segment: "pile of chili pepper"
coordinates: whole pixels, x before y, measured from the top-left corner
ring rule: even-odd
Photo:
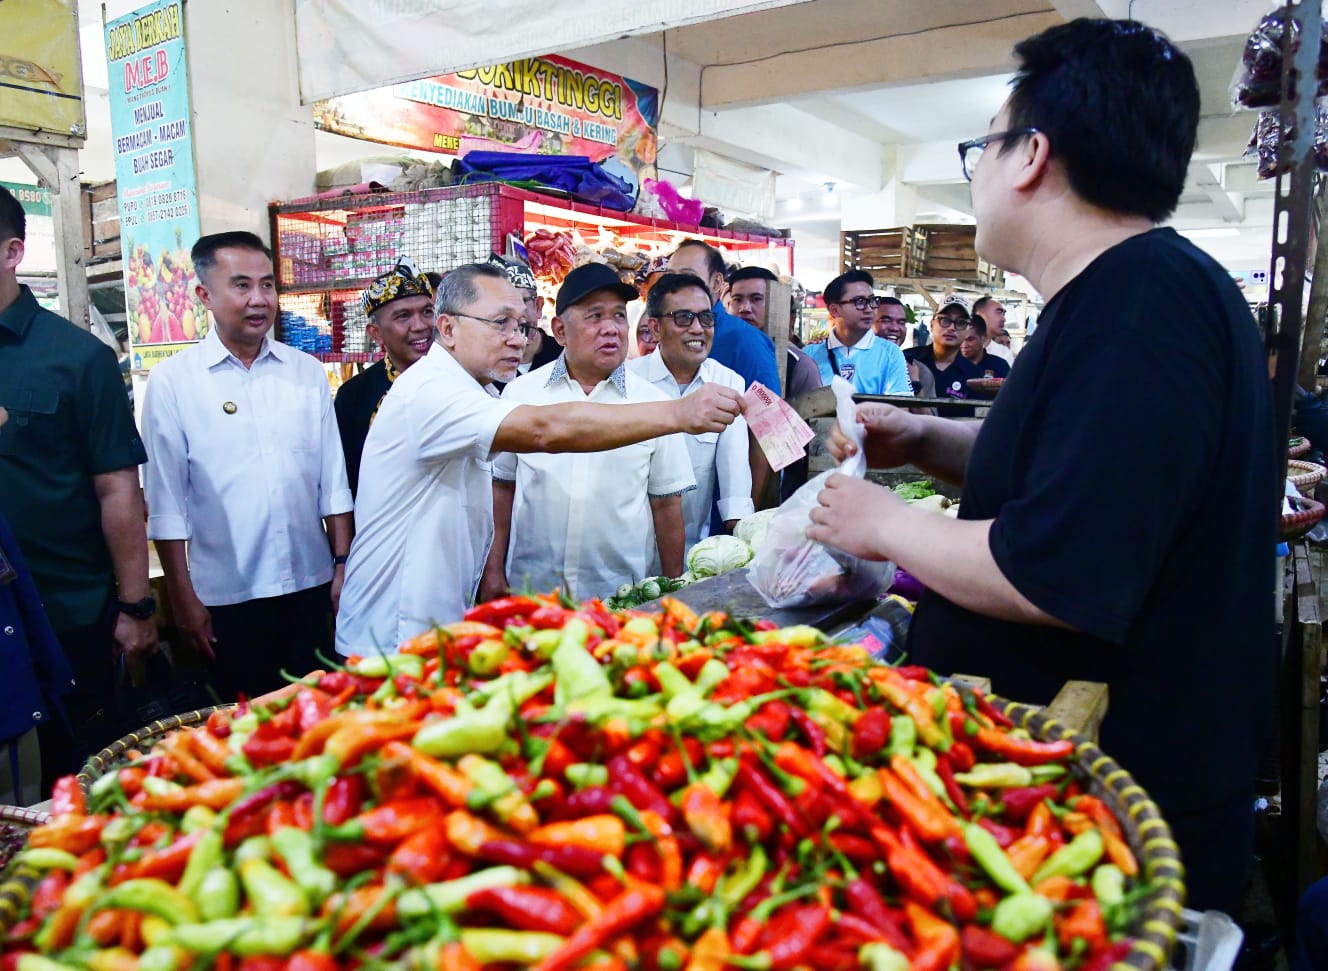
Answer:
[[[70,777],[57,785],[49,823],[32,831],[21,861],[45,874],[0,950],[0,971],[327,971],[362,968],[702,971],[940,971],[964,969],[1102,971],[1129,951],[1128,933],[1149,890],[1115,817],[1070,771],[1071,742],[1039,742],[1016,729],[979,694],[942,682],[925,669],[881,666],[860,647],[830,643],[815,629],[746,623],[665,600],[661,613],[609,612],[596,600],[574,608],[543,598],[513,597],[479,606],[463,621],[418,635],[393,654],[351,659],[345,668],[311,675],[264,699],[212,714],[205,726],[177,732],[81,791]]]

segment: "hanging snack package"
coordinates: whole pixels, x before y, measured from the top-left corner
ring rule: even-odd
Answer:
[[[1295,139],[1295,127],[1288,128],[1288,134],[1284,136],[1278,109],[1265,109],[1259,113],[1255,128],[1245,152],[1245,157],[1257,157],[1257,172],[1260,179],[1274,178],[1288,168],[1279,159],[1279,147],[1284,139]],[[1322,97],[1315,100],[1315,120],[1313,154],[1315,168],[1321,172],[1328,171],[1328,97]]]
[[[1292,51],[1299,47],[1299,25],[1290,16],[1285,6],[1279,6],[1266,14],[1248,37],[1230,89],[1231,101],[1234,108],[1258,109],[1279,106],[1282,95],[1283,61],[1283,41],[1289,23],[1293,31]],[[1328,30],[1324,30],[1321,40],[1317,64],[1318,86],[1316,96],[1328,95]]]
[[[806,483],[783,504],[769,522],[763,542],[749,566],[748,579],[771,608],[801,607],[879,597],[891,581],[896,570],[889,561],[866,561],[808,539],[805,534],[810,522],[810,513],[818,504],[818,497],[828,478],[837,473],[864,479],[867,470],[863,444],[866,429],[858,422],[852,386],[837,375],[831,384],[836,400],[836,415],[840,430],[858,446],[858,452],[835,470],[827,470]]]

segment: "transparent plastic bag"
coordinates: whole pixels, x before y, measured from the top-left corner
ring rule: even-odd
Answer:
[[[1230,90],[1231,102],[1234,108],[1258,109],[1278,106],[1281,102],[1283,71],[1283,41],[1289,20],[1286,6],[1279,6],[1266,14],[1247,38]],[[1317,65],[1317,96],[1328,95],[1328,29],[1322,35]],[[1298,48],[1300,42],[1298,26],[1290,21],[1296,32],[1292,39],[1292,50]]]
[[[770,521],[762,544],[748,568],[748,580],[771,608],[800,607],[878,597],[892,581],[896,569],[891,562],[863,560],[806,538],[805,532],[810,524],[810,513],[818,504],[818,496],[830,475],[838,473],[864,479],[867,466],[862,446],[866,431],[857,421],[852,386],[836,375],[831,385],[836,397],[836,415],[841,431],[859,446],[858,453],[835,470],[825,471],[803,485],[784,503]]]

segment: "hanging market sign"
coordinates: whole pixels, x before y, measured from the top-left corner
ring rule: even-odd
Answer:
[[[48,188],[27,184],[16,183],[0,180],[0,186],[7,190],[17,199],[27,216],[53,217],[53,204],[51,192]]]
[[[10,127],[56,135],[81,143],[85,136],[85,123],[77,9],[77,0],[4,0],[0,5],[0,127]]]
[[[315,126],[325,131],[412,149],[461,155],[474,150],[586,156],[599,163],[615,158],[639,179],[654,174],[659,103],[657,89],[555,55],[511,61],[503,64],[397,84],[391,87],[319,101],[313,107]]]
[[[207,329],[207,314],[194,294],[196,279],[188,251],[200,233],[191,126],[182,0],[162,0],[106,24],[105,38],[110,80],[109,96],[117,178],[128,326],[135,369],[147,369],[203,337]]]

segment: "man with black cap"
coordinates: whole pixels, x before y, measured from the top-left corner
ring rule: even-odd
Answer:
[[[344,383],[337,393],[334,404],[352,494],[357,493],[361,458],[366,436],[384,397],[397,377],[426,353],[433,340],[433,285],[410,259],[402,257],[392,270],[377,277],[364,292],[361,303],[368,318],[367,332],[384,352],[384,358]]]
[[[657,550],[662,571],[673,577],[682,574],[685,539],[681,496],[696,486],[691,462],[682,436],[665,435],[610,450],[574,455],[535,454],[498,456],[494,464],[495,541],[485,570],[482,592],[494,596],[509,585],[544,590],[560,587],[575,600],[606,595],[651,573],[652,547]],[[552,330],[565,349],[558,360],[517,379],[503,392],[504,401],[532,404],[591,401],[620,406],[628,403],[669,401],[669,397],[625,366],[630,336],[626,306],[638,293],[605,264],[591,263],[572,270],[559,290]]]
[[[424,357],[393,384],[366,439],[357,511],[357,534],[352,547],[337,625],[337,649],[344,654],[389,650],[435,623],[456,621],[473,601],[494,534],[491,461],[496,453],[591,451],[618,449],[675,432],[698,434],[721,431],[741,412],[741,397],[730,388],[706,387],[682,400],[608,406],[579,400],[540,408],[494,397],[491,387],[494,380],[512,381],[520,362],[528,328],[521,296],[498,266],[469,263],[448,273],[438,286],[435,301],[437,340]]]

